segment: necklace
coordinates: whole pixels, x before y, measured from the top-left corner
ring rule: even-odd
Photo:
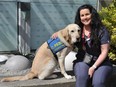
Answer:
[[[85,30],[83,28],[82,35],[82,42],[83,50],[86,50],[86,45],[85,47],[86,41],[87,43],[90,39],[91,32],[90,34],[90,32],[86,32],[89,33],[85,35]]]

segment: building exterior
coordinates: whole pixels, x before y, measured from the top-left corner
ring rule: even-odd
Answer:
[[[89,4],[93,5],[98,11],[100,10],[102,6],[106,6],[108,5],[107,3],[111,2],[111,0],[0,0],[0,53],[20,53],[24,55],[30,54],[29,53],[33,50],[35,50],[52,35],[52,34],[60,29],[64,28],[67,24],[72,23],[74,22],[74,18],[78,7],[81,5],[86,3]]]

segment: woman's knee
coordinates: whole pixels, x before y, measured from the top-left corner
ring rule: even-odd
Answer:
[[[97,80],[92,83],[93,87],[105,87],[105,85],[104,81]]]
[[[92,83],[94,87],[105,87],[105,83],[109,76],[110,76],[112,69],[110,66],[102,66],[98,68],[94,73],[93,78],[93,82]]]
[[[77,63],[76,63],[74,67],[74,71],[75,77],[82,79],[84,78],[85,80],[85,77],[88,77],[88,72],[89,66],[83,62],[79,62]]]

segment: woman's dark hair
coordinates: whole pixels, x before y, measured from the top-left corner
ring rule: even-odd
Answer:
[[[75,19],[75,23],[79,25],[81,28],[82,30],[83,28],[83,24],[81,22],[80,15],[80,11],[83,9],[89,9],[90,13],[92,14],[91,19],[91,32],[92,44],[97,46],[98,44],[98,39],[99,41],[98,34],[99,36],[99,31],[102,29],[103,25],[99,16],[98,12],[97,11],[92,5],[88,4],[83,4],[85,5],[80,6],[77,11]]]

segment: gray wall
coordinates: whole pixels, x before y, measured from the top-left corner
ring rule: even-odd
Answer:
[[[36,49],[44,42],[55,32],[63,28],[67,25],[74,22],[75,15],[78,7],[81,5],[86,3],[91,4],[96,8],[97,8],[97,0],[0,0],[0,53],[3,52],[19,51],[20,53],[27,54],[31,48],[32,51]],[[23,2],[22,4],[23,10],[22,8],[21,14],[23,14],[21,20],[21,26],[18,25],[19,14],[17,14],[18,10],[17,5],[18,7],[18,3],[16,2]],[[27,9],[26,11],[25,8],[29,8],[28,7],[30,3],[30,8],[28,13],[30,14],[28,20],[27,19],[28,15],[27,14]],[[27,15],[27,17],[25,16]],[[28,27],[25,27],[26,26]]]
[[[97,0],[33,0],[33,2],[31,2],[31,49],[36,49],[44,42],[55,32],[63,28],[67,25],[71,23],[74,23],[74,20],[77,9],[79,6],[86,3],[91,4],[96,8],[97,8]]]
[[[0,2],[0,51],[12,51],[17,50],[17,44],[18,46],[17,39],[17,3],[13,2]]]

